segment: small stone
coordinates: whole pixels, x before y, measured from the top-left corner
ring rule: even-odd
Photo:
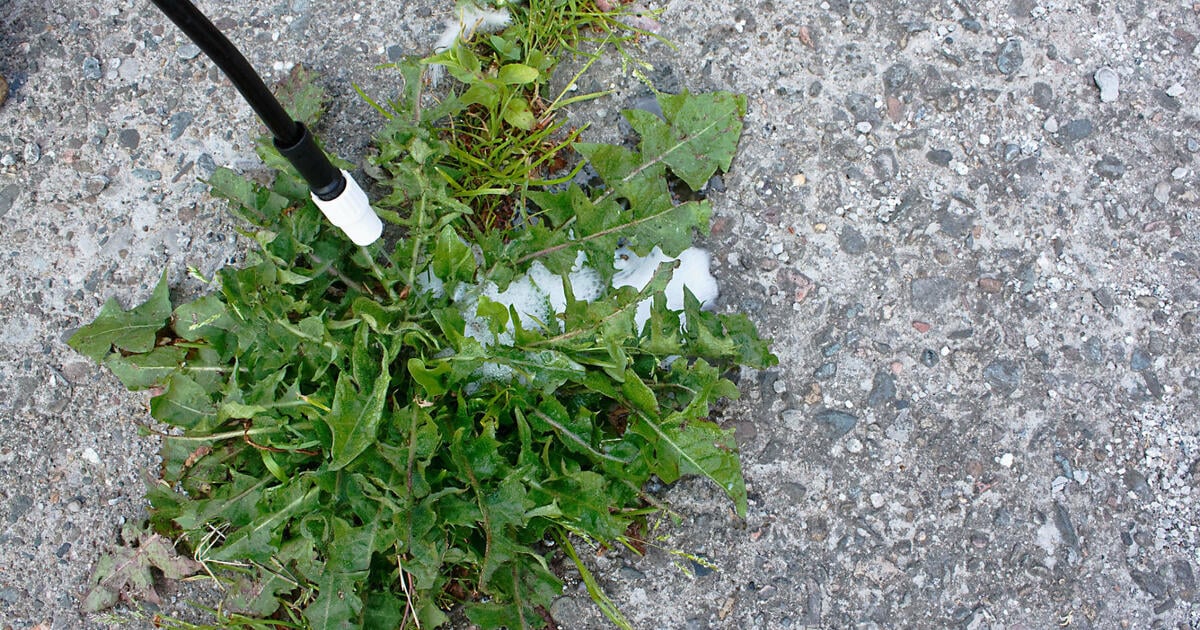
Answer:
[[[926,158],[929,162],[939,166],[947,167],[953,158],[953,154],[949,151],[944,149],[935,149],[926,153]]]
[[[880,407],[895,399],[897,392],[894,375],[889,371],[881,370],[875,374],[872,383],[872,387],[868,396],[867,404],[872,407]]]
[[[1172,177],[1176,180],[1181,180],[1187,177],[1189,172],[1187,168],[1183,167],[1177,167],[1171,172]]]
[[[829,430],[830,437],[834,440],[840,439],[854,429],[857,424],[858,418],[850,413],[834,409],[823,409],[815,414],[815,420]]]
[[[1140,372],[1150,367],[1152,360],[1149,354],[1143,348],[1135,348],[1131,354],[1130,367],[1133,371]]]
[[[1186,150],[1192,153],[1200,152],[1200,139],[1193,137],[1189,137],[1186,139],[1185,146]]]
[[[9,94],[9,84],[6,78],[0,75],[0,107],[6,102]]]
[[[1164,580],[1155,573],[1151,571],[1140,571],[1135,569],[1130,571],[1130,576],[1137,586],[1156,600],[1162,599],[1167,594],[1167,586]]]
[[[933,326],[927,322],[916,320],[915,319],[912,323],[913,328],[919,332],[923,334],[929,332]]]
[[[98,80],[102,78],[103,74],[100,62],[98,59],[89,56],[84,59],[82,67],[83,78],[87,80]]]
[[[1003,44],[998,52],[996,62],[996,66],[1000,73],[1010,76],[1015,74],[1020,68],[1024,60],[1022,53],[1020,41],[1017,39],[1010,39]]]
[[[813,372],[813,377],[819,380],[827,380],[834,377],[837,372],[837,362],[825,362]]]
[[[858,230],[851,226],[845,226],[842,230],[839,236],[839,244],[842,250],[848,254],[855,255],[859,255],[865,252],[868,246],[867,240],[863,236]]]
[[[867,121],[861,121],[856,124],[856,130],[861,134],[869,134],[872,130],[872,124]]]
[[[782,394],[786,393],[787,389],[786,383],[783,379],[779,379],[774,382],[773,386],[773,391],[777,394]]]
[[[1004,453],[998,458],[997,463],[1001,466],[1005,468],[1011,468],[1014,464],[1015,459],[1013,453]]]
[[[193,59],[200,55],[202,51],[197,45],[189,42],[179,47],[177,54],[180,59],[187,60]]]
[[[1003,283],[1001,280],[994,278],[980,277],[977,282],[979,289],[985,293],[993,294],[997,294],[1001,292],[1003,288]]]
[[[87,447],[82,452],[81,457],[90,464],[99,465],[101,462],[99,455],[92,447]]]
[[[793,187],[799,188],[805,186],[807,183],[807,178],[804,172],[798,172],[792,176],[792,183]]]
[[[84,186],[85,191],[90,195],[94,196],[106,189],[110,182],[108,177],[101,175],[93,175],[86,180]]]
[[[1043,129],[1047,132],[1052,134],[1057,132],[1059,129],[1059,125],[1057,119],[1052,116],[1045,120],[1043,125]]]
[[[183,134],[189,125],[194,121],[194,114],[186,112],[178,112],[174,114],[169,118],[168,123],[170,130],[170,140],[178,140]]]
[[[389,62],[395,63],[402,61],[404,57],[404,48],[397,44],[387,46],[386,53]]]
[[[40,159],[42,154],[40,146],[34,142],[28,142],[23,149],[23,158],[26,164],[32,165],[37,163]]]
[[[11,209],[23,189],[17,184],[9,184],[0,190],[0,217],[3,217]]]
[[[1026,347],[1031,350],[1037,349],[1040,346],[1040,342],[1036,336],[1032,334],[1026,336],[1024,340]]]
[[[1097,175],[1110,181],[1114,181],[1121,178],[1125,171],[1125,164],[1115,156],[1106,153],[1100,161],[1096,162],[1093,168]]]
[[[1094,124],[1090,119],[1084,118],[1072,120],[1060,129],[1062,138],[1067,141],[1073,142],[1086,138],[1092,134],[1094,130]]]
[[[997,359],[988,364],[983,371],[984,380],[1001,395],[1011,395],[1020,387],[1023,371],[1020,365],[1014,361],[1007,359]]]
[[[161,172],[157,170],[144,168],[135,168],[132,172],[133,175],[139,179],[150,182],[160,180],[162,176]]]
[[[982,24],[978,20],[971,18],[963,18],[960,22],[964,29],[972,33],[979,33],[982,29]]]
[[[1103,102],[1113,102],[1117,100],[1119,96],[1119,75],[1112,68],[1105,66],[1096,71],[1093,78],[1096,85],[1100,91],[1100,100]]]
[[[1177,98],[1186,92],[1186,88],[1179,83],[1175,83],[1164,91],[1169,96],[1173,98]]]
[[[876,509],[882,508],[885,504],[885,499],[881,494],[876,492],[869,495],[869,501],[872,507]]]
[[[1129,468],[1123,476],[1123,481],[1127,489],[1143,500],[1149,500],[1154,496],[1144,475],[1135,469]]]
[[[932,349],[926,349],[921,352],[920,359],[921,363],[927,367],[934,367],[940,362],[940,358],[937,352]]]
[[[129,128],[123,129],[118,133],[118,145],[130,151],[133,151],[137,149],[140,143],[140,134],[137,129]]]
[[[863,443],[857,438],[851,437],[846,442],[845,447],[847,451],[853,454],[861,453],[864,449]]]
[[[1161,181],[1154,187],[1153,195],[1154,199],[1163,204],[1168,203],[1170,196],[1170,191],[1171,187],[1169,183],[1165,181]]]

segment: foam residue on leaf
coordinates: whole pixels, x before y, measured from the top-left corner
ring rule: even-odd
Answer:
[[[677,312],[684,309],[684,288],[690,290],[704,308],[711,308],[719,294],[719,287],[710,270],[710,257],[707,251],[693,247],[686,249],[675,259],[666,256],[657,245],[643,258],[625,246],[616,251],[614,266],[618,271],[613,277],[612,284],[613,288],[628,286],[640,291],[649,284],[661,263],[678,261],[665,290],[667,307]],[[640,331],[649,317],[653,299],[648,297],[639,303],[635,317],[636,326]]]

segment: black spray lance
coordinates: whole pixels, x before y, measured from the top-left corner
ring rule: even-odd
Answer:
[[[334,167],[305,126],[289,115],[242,54],[189,0],[150,0],[165,14],[221,69],[265,124],[273,136],[275,148],[291,163],[310,186],[313,200],[330,222],[340,229],[357,245],[365,246],[379,239],[383,224],[370,206],[368,198],[350,174]]]

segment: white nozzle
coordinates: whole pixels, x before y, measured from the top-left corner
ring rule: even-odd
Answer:
[[[342,173],[346,180],[346,186],[343,192],[334,199],[326,201],[320,199],[314,194],[311,198],[329,221],[344,232],[356,245],[365,246],[377,240],[382,235],[382,223],[372,208],[365,193],[349,173],[343,170]]]

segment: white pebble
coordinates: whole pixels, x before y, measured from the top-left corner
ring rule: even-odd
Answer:
[[[81,456],[87,462],[94,465],[99,465],[101,462],[99,455],[92,447],[87,447],[82,451]]]
[[[848,452],[855,454],[862,452],[864,448],[863,443],[857,438],[852,437],[846,441],[845,447]]]
[[[872,127],[871,122],[863,121],[856,124],[856,129],[859,133],[866,134],[870,133],[872,131]]]
[[[1183,167],[1177,167],[1172,172],[1172,177],[1177,180],[1181,180],[1188,176],[1189,172],[1187,168]]]
[[[1111,68],[1106,66],[1098,69],[1094,75],[1094,82],[1100,90],[1100,100],[1103,102],[1113,102],[1117,100],[1119,95],[1119,75]]]
[[[1176,98],[1180,96],[1186,92],[1186,88],[1178,83],[1176,83],[1171,86],[1165,90],[1165,93],[1172,98]]]
[[[869,497],[870,504],[877,509],[881,508],[885,504],[885,500],[883,496],[879,493],[872,493]]]
[[[1010,453],[1004,453],[998,458],[997,463],[1005,468],[1011,468],[1014,463],[1014,456]]]
[[[1049,133],[1056,133],[1059,129],[1059,124],[1057,120],[1054,116],[1050,116],[1052,117],[1047,118],[1043,125],[1043,129]]]

